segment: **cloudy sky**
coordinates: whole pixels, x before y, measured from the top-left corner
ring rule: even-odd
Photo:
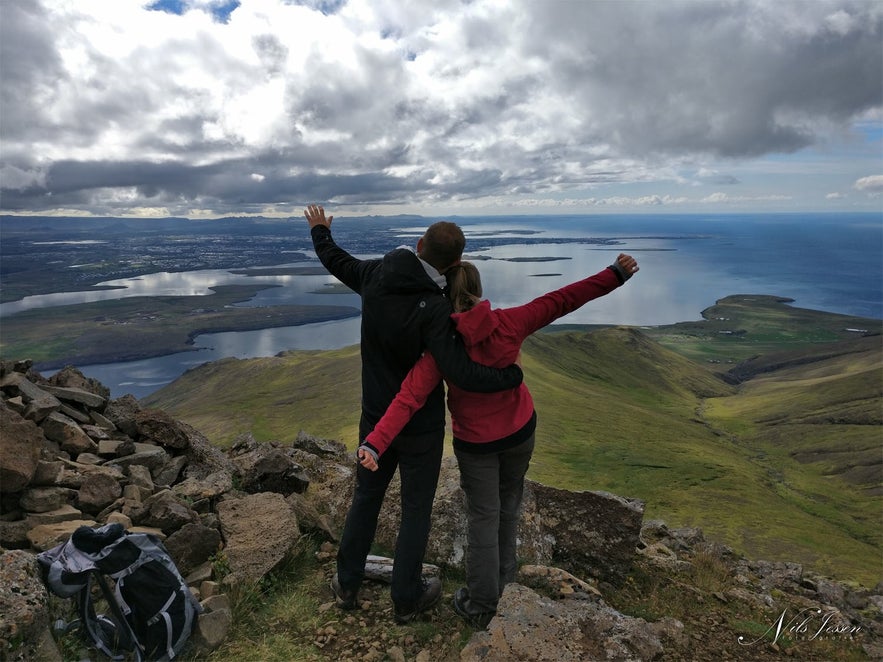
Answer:
[[[73,214],[210,217],[230,214],[299,215],[307,202],[325,203],[339,213],[496,214],[883,210],[883,4],[877,0],[411,0],[0,0],[0,213]]]

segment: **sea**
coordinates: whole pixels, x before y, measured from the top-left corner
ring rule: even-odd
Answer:
[[[481,272],[485,297],[496,307],[518,306],[540,295],[597,272],[613,262],[620,252],[636,257],[640,270],[625,286],[563,318],[558,323],[654,326],[701,319],[701,311],[731,294],[767,294],[793,299],[794,306],[883,320],[883,211],[876,213],[677,215],[668,214],[610,215],[447,217],[461,225],[468,240],[464,258],[474,261]],[[86,375],[100,380],[116,398],[129,392],[139,399],[170,383],[191,367],[227,357],[254,358],[297,349],[332,349],[359,343],[359,316],[338,321],[245,332],[203,334],[194,339],[194,350],[139,361],[77,366]],[[215,269],[183,272],[166,272],[104,282],[122,289],[47,294],[1,305],[0,316],[31,307],[64,304],[117,296],[209,293],[211,285],[260,281],[275,284],[241,305],[260,306],[300,303],[360,306],[360,297],[340,286],[331,275],[242,275],[231,270]],[[341,246],[360,258],[371,258],[400,245],[413,247],[430,219],[372,218],[370,223],[356,219],[335,219],[331,230]],[[317,265],[314,253],[279,263],[288,266]],[[295,228],[309,236],[305,222]]]

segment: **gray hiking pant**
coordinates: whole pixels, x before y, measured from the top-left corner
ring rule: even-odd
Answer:
[[[531,436],[516,447],[496,453],[473,453],[455,450],[460,470],[460,483],[466,495],[468,523],[466,565],[467,586],[472,607],[485,611],[495,611],[504,586],[514,581],[517,569],[516,546],[516,534],[525,476],[534,447],[535,435]]]

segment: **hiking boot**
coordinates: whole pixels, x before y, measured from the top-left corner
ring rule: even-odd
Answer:
[[[339,582],[337,573],[335,573],[331,582],[331,588],[335,598],[335,603],[337,607],[346,610],[353,610],[358,607],[357,598],[357,590],[351,590],[347,591],[343,589]]]
[[[421,613],[430,609],[438,603],[441,597],[441,583],[439,579],[434,577],[429,579],[421,578],[423,592],[411,610],[404,610],[396,606],[394,610],[394,619],[397,624],[404,624],[413,620]]]
[[[495,615],[496,611],[482,611],[475,608],[470,601],[467,587],[462,587],[455,592],[453,599],[453,605],[455,612],[465,620],[470,625],[478,629],[485,629]]]

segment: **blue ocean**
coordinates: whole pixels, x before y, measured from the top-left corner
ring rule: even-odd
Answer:
[[[468,238],[464,258],[473,260],[481,271],[485,296],[496,307],[514,306],[605,268],[622,252],[634,255],[641,270],[626,286],[562,319],[560,323],[653,326],[700,319],[702,310],[730,294],[767,294],[790,298],[795,306],[883,320],[883,214],[805,214],[527,216],[445,217],[460,224]],[[248,332],[208,334],[195,338],[196,351],[133,362],[77,367],[110,387],[114,398],[128,392],[141,398],[171,381],[194,365],[227,357],[271,356],[288,349],[328,349],[358,343],[359,317],[341,321]],[[265,280],[281,286],[264,290],[244,306],[266,306],[295,303],[327,303],[359,307],[359,296],[329,287],[336,282],[331,276],[244,276],[220,269],[196,272],[148,274],[126,281],[112,281],[142,295],[205,292],[214,284]],[[358,257],[373,257],[399,245],[413,246],[431,219],[395,218],[335,219],[331,230],[340,245]],[[305,220],[292,218],[291,233],[303,233],[306,248],[310,246]],[[55,295],[55,304],[76,302],[77,293]],[[110,290],[100,296],[126,296],[126,290]],[[7,314],[15,312],[11,304],[4,304]],[[37,297],[27,305],[42,305]]]

